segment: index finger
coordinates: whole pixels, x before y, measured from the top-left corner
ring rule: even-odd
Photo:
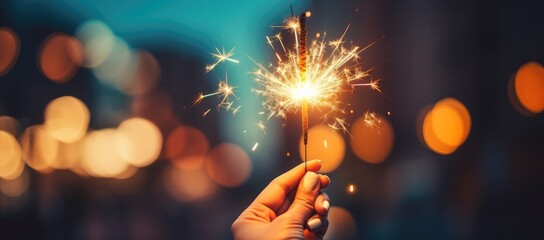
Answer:
[[[289,171],[279,176],[272,181],[258,196],[253,203],[261,204],[265,206],[274,211],[277,211],[281,206],[288,193],[297,187],[300,181],[306,173],[305,168],[305,162],[295,167]],[[315,159],[316,160],[307,161],[307,170],[310,171],[317,172],[321,167],[321,160]]]

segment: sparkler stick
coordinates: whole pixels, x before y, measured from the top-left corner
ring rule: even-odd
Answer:
[[[307,56],[306,51],[307,33],[305,19],[306,21],[306,17],[310,17],[312,13],[308,12],[301,14],[299,18],[300,32],[300,39],[298,43],[299,55],[299,68],[301,81],[303,86],[307,85],[306,77],[306,73],[307,65],[306,60]],[[301,100],[301,110],[302,130],[304,145],[304,155],[305,169],[307,172],[307,153],[308,131],[308,101],[305,95]]]

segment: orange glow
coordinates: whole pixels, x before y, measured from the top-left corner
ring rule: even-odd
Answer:
[[[544,109],[544,67],[536,62],[529,62],[520,67],[518,71],[515,78],[515,91],[518,99],[521,104],[529,111],[533,113],[541,113]]]
[[[216,192],[217,188],[213,181],[209,178],[204,170],[188,171],[173,167],[169,167],[166,171],[163,178],[165,187],[172,197],[181,202],[188,202],[205,199],[211,197]]]
[[[14,118],[7,116],[0,116],[0,131],[4,131],[9,133],[14,136],[17,136],[17,134],[19,126],[18,122]]]
[[[350,141],[352,150],[358,158],[369,163],[381,163],[388,157],[392,149],[394,142],[394,131],[391,125],[387,119],[375,113],[375,120],[372,125],[365,121],[365,117],[362,116],[356,120],[351,129],[351,136]]]
[[[229,187],[233,187],[238,186],[245,182],[250,175],[252,167],[251,161],[247,153],[237,145],[229,143],[223,143],[213,148],[210,152],[206,160],[206,165],[208,174],[212,180],[221,185]]]
[[[45,76],[57,83],[62,83],[70,80],[79,69],[82,62],[82,49],[78,40],[72,37],[62,34],[54,34],[47,38],[42,45],[40,49],[38,62],[40,69]]]
[[[21,145],[23,153],[23,160],[32,168],[42,173],[48,173],[53,171],[52,164],[57,157],[58,151],[58,141],[53,138],[48,134],[43,125],[35,125],[27,128],[24,132],[21,138]]]
[[[436,103],[426,114],[423,120],[423,124],[422,128],[424,141],[430,149],[439,154],[445,155],[453,153],[466,139],[470,133],[471,125],[471,118],[469,113],[465,106],[459,101],[453,98],[446,98]]]
[[[309,129],[308,135],[307,160],[318,159],[322,160],[322,167],[320,171],[326,173],[334,171],[342,163],[345,153],[345,142],[343,138],[339,133],[328,126],[324,125],[318,125]],[[303,139],[301,136],[299,144],[299,149],[302,161],[304,159],[304,146]]]
[[[5,75],[11,69],[17,58],[19,53],[19,39],[16,33],[10,29],[5,27],[0,27],[0,76]]]
[[[122,179],[120,180],[128,179],[135,175],[138,172],[139,168],[132,166],[128,166],[124,171],[119,174],[115,176],[113,176],[117,179]]]
[[[11,197],[17,197],[23,194],[28,189],[30,181],[30,177],[27,171],[22,171],[22,173],[15,178],[11,180],[0,180],[0,191],[5,195]]]
[[[45,113],[45,126],[49,134],[57,140],[68,143],[76,141],[83,137],[87,130],[90,118],[90,114],[88,109],[85,104],[75,97],[68,96],[64,96],[51,101],[46,108]]]
[[[354,237],[356,230],[356,225],[354,220],[352,216],[346,209],[339,207],[334,206],[330,208],[328,216],[329,224],[328,230],[323,239],[351,239]]]
[[[160,77],[161,73],[160,66],[158,62],[152,54],[144,50],[140,50],[137,54],[136,58],[136,68],[133,73],[134,76],[130,76],[131,80],[124,87],[123,85],[124,92],[133,95],[138,95],[143,94],[147,92],[155,86]]]
[[[166,157],[170,159],[175,166],[181,169],[188,170],[195,170],[203,167],[210,147],[207,137],[198,129],[190,126],[177,126],[169,135],[166,141],[165,148]]]
[[[67,169],[71,168],[76,167],[80,160],[82,155],[83,138],[76,142],[68,143],[58,142],[58,150],[56,159],[51,163],[51,166],[56,169]]]
[[[0,130],[0,177],[7,180],[11,180],[17,178],[21,173],[24,167],[24,165],[21,159],[21,150],[20,146],[15,137],[9,133]]]
[[[346,192],[351,195],[355,194],[357,191],[357,186],[355,184],[351,183],[349,184],[348,184],[346,188]]]
[[[117,151],[115,139],[116,137],[116,131],[113,129],[105,129],[103,130],[95,131],[88,134],[84,141],[82,160],[82,168],[88,173],[93,176],[100,177],[115,177],[121,175],[130,166],[126,161],[125,162]]]
[[[144,167],[149,165],[155,161],[159,156],[162,146],[162,136],[160,131],[154,124],[147,120],[142,118],[131,118],[121,123],[116,132],[116,136],[115,140],[118,152],[123,159],[134,166],[139,167]]]

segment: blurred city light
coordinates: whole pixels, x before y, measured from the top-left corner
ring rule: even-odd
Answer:
[[[319,159],[322,160],[322,165],[320,172],[328,173],[333,171],[338,168],[344,159],[345,153],[345,142],[341,134],[326,125],[318,125],[310,128],[308,133],[307,160]],[[305,158],[304,153],[304,145],[302,136],[299,141],[299,151],[301,160],[304,161]]]

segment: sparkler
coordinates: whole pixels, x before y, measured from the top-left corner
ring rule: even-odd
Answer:
[[[320,39],[314,40],[307,46],[306,18],[311,16],[310,11],[300,15],[298,19],[293,16],[285,21],[283,28],[293,32],[295,40],[294,50],[285,47],[281,33],[266,37],[268,43],[274,51],[277,59],[277,63],[268,67],[256,62],[258,69],[253,73],[259,86],[253,91],[265,98],[263,104],[269,112],[269,117],[276,116],[285,118],[287,113],[301,112],[302,132],[304,144],[304,163],[307,159],[308,125],[308,111],[309,107],[317,109],[324,113],[323,118],[326,119],[338,112],[345,115],[339,96],[342,92],[352,90],[356,87],[365,86],[380,92],[378,81],[360,82],[367,76],[369,71],[363,71],[358,61],[360,53],[373,44],[363,48],[356,46],[344,47],[344,37],[349,28],[349,24],[339,39],[329,42],[325,42],[326,32]],[[334,122],[328,125],[334,129],[347,131],[345,118],[340,117],[333,117]],[[285,57],[276,50],[275,42],[279,43]],[[376,118],[367,117],[369,122],[376,121]],[[259,127],[264,126],[259,122]]]

